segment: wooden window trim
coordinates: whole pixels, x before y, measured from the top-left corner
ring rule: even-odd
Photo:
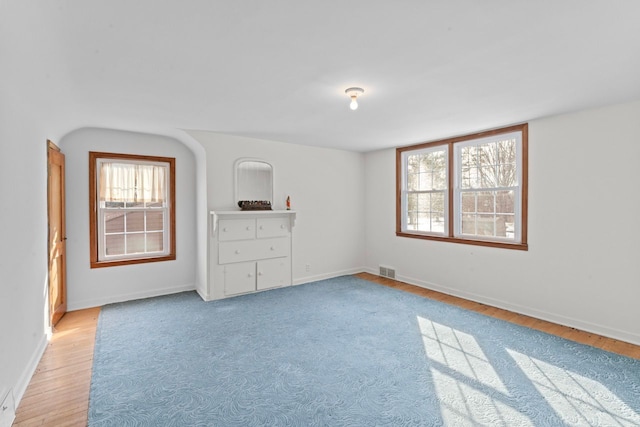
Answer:
[[[137,264],[166,261],[176,260],[176,226],[175,203],[175,158],[139,155],[98,152],[89,152],[89,216],[90,238],[90,268],[97,268]],[[170,176],[169,183],[169,196],[170,200],[169,209],[170,216],[169,225],[169,254],[155,257],[145,257],[129,259],[122,259],[110,261],[99,261],[98,244],[97,209],[97,196],[96,167],[98,159],[117,159],[124,160],[160,162],[168,163]]]
[[[527,241],[528,235],[527,226],[528,220],[528,123],[501,128],[436,141],[396,148],[396,236],[420,239],[481,246],[528,251],[528,245]],[[522,137],[521,146],[522,154],[521,165],[522,169],[521,188],[521,241],[516,243],[454,237],[454,188],[453,184],[454,180],[453,174],[454,168],[454,147],[455,143],[492,136],[504,134],[512,132],[521,132]],[[449,198],[448,211],[449,218],[447,236],[439,236],[410,233],[402,231],[402,157],[404,152],[433,147],[440,145],[448,145],[448,194]]]

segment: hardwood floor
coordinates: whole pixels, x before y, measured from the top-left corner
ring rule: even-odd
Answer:
[[[22,427],[31,426],[86,426],[89,394],[95,337],[99,307],[66,313],[56,326],[53,335],[22,399],[16,412],[16,419],[13,425]]]
[[[67,313],[57,325],[52,338],[17,410],[14,426],[86,426],[93,354],[97,321],[100,309],[94,308]],[[355,275],[363,279],[432,299],[454,305],[559,336],[633,358],[640,359],[640,346],[608,338],[470,301],[389,279],[366,273]]]

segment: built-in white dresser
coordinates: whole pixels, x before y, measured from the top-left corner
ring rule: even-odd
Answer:
[[[199,291],[203,299],[208,300],[218,299],[285,286],[292,285],[292,230],[295,223],[296,212],[286,211],[210,211],[211,238],[209,240],[209,250],[210,258],[208,288],[205,292]]]

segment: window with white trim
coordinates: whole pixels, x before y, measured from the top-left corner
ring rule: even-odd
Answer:
[[[397,235],[402,236],[517,249],[527,250],[527,124],[397,149]]]
[[[409,231],[423,232],[444,235],[446,229],[447,217],[445,207],[447,203],[447,165],[448,159],[446,146],[435,146],[405,153],[403,159],[404,169],[404,178],[406,189],[404,193],[404,202],[406,206],[406,215],[403,215],[403,228]]]
[[[174,200],[175,196],[174,173],[175,159],[171,158],[90,152],[91,246],[91,267],[98,267],[175,259]]]

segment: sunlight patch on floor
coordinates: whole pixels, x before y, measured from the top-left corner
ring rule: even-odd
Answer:
[[[573,425],[632,426],[640,426],[640,415],[631,408],[603,384],[578,374],[518,352],[511,350],[507,350],[521,369],[528,377],[540,393],[566,423]]]
[[[509,425],[528,426],[534,425],[529,418],[508,404],[508,390],[473,336],[449,327],[418,316],[417,320],[422,335],[425,351],[431,362],[431,372],[440,403],[443,420],[446,425],[464,426],[469,425],[479,425],[505,426]]]

